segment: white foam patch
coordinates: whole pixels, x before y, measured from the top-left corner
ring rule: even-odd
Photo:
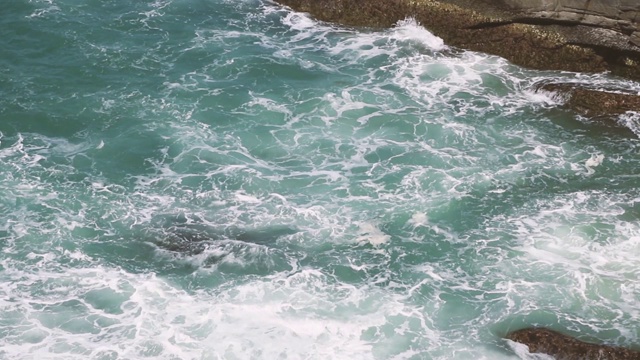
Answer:
[[[520,359],[525,360],[555,360],[554,357],[546,354],[538,353],[530,353],[527,345],[521,344],[510,340],[506,340],[508,345],[516,354]]]
[[[585,166],[589,174],[592,174],[596,171],[592,168],[598,167],[597,166],[601,165],[604,160],[604,155],[602,154],[593,154],[590,158],[585,161]]]
[[[413,18],[407,18],[407,19],[399,21],[394,28],[392,38],[402,41],[407,41],[419,43],[429,49],[438,51],[446,48],[444,41],[427,30],[422,26]]]
[[[414,226],[426,226],[428,223],[428,217],[425,213],[419,212],[415,212],[411,217],[409,221],[410,224]]]
[[[244,192],[238,192],[235,194],[235,198],[239,201],[243,203],[246,203],[259,204],[263,201],[254,196],[249,195]]]
[[[311,18],[308,14],[304,13],[293,12],[289,12],[282,20],[282,24],[289,26],[292,30],[301,31],[317,31],[318,23]]]
[[[618,122],[628,128],[637,136],[640,137],[640,112],[636,111],[629,111],[625,113],[618,116]]]
[[[517,268],[528,262],[529,271],[544,275],[549,283],[542,282],[535,285],[542,302],[548,291],[559,291],[562,295],[565,306],[585,306],[581,312],[584,317],[596,316],[600,319],[618,319],[614,325],[616,329],[623,329],[629,315],[633,317],[640,313],[640,308],[623,303],[621,290],[629,291],[629,285],[636,291],[640,290],[636,284],[629,283],[629,279],[639,277],[640,254],[638,233],[640,229],[637,224],[615,219],[624,212],[617,206],[618,199],[609,197],[599,190],[588,193],[574,193],[541,205],[538,213],[530,213],[528,216],[509,220],[512,224],[518,226],[515,232],[522,244],[519,248],[528,257],[518,262]],[[623,320],[618,318],[622,310],[626,314]],[[525,276],[533,281],[536,276]]]
[[[415,21],[415,19],[409,18],[398,22],[394,28],[381,32],[368,33],[360,32],[352,32],[338,42],[330,44],[322,44],[330,55],[339,56],[348,61],[359,61],[387,57],[394,58],[398,55],[398,51],[405,49],[413,53],[417,53],[426,52],[431,53],[441,51],[447,48],[444,44],[441,38],[435,36]]]
[[[379,246],[384,244],[388,242],[391,237],[387,234],[386,234],[376,226],[376,224],[369,222],[363,222],[358,224],[359,230],[359,236],[357,239],[358,242],[367,242],[374,246]]]
[[[334,283],[331,278],[316,270],[304,269],[294,274],[254,280],[215,290],[185,291],[152,274],[130,274],[116,269],[100,268],[68,269],[63,273],[41,271],[19,274],[11,271],[3,276],[15,277],[13,282],[4,282],[0,287],[3,297],[12,301],[3,303],[4,318],[8,326],[2,353],[8,359],[24,356],[54,359],[117,358],[248,358],[253,357],[280,358],[328,357],[334,359],[372,359],[372,343],[363,338],[363,333],[385,325],[390,317],[398,316],[408,309],[384,292],[373,288]],[[22,293],[40,285],[45,286],[45,293]]]
[[[42,7],[37,8],[33,13],[27,16],[27,18],[34,19],[46,18],[49,14],[55,14],[60,12],[60,8],[56,5],[54,0],[34,0],[29,3],[34,3]]]

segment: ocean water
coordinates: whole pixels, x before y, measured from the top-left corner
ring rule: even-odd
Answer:
[[[561,97],[533,91],[542,82],[575,82],[640,92],[640,84],[606,75],[526,70],[497,57],[449,47],[410,18],[387,30],[356,29],[320,22],[267,1],[193,0],[11,0],[0,11],[0,359],[541,359],[502,338],[510,330],[539,325],[615,345],[640,345],[640,115],[625,113],[616,124],[581,117],[561,108]]]

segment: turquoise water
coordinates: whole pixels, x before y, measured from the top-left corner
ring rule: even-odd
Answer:
[[[619,345],[640,345],[640,152],[640,117],[632,112],[621,116],[617,126],[577,116],[559,108],[561,99],[553,94],[533,92],[535,83],[568,81],[640,91],[640,84],[606,76],[525,70],[496,57],[451,48],[410,19],[389,30],[354,29],[323,23],[265,1],[181,0],[135,1],[16,0],[2,6],[0,21],[0,359],[534,359],[527,351],[501,339],[509,331],[536,324]]]

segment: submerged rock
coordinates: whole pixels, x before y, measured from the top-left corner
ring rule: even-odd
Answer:
[[[277,241],[279,238],[297,233],[299,231],[288,227],[278,226],[267,228],[251,229],[227,228],[223,230],[217,230],[202,224],[178,224],[165,229],[151,241],[164,250],[192,255],[199,254],[206,250],[212,243],[230,240],[253,244],[266,245],[270,245]]]
[[[270,245],[276,242],[279,238],[298,233],[297,229],[283,225],[278,225],[250,228],[242,228],[235,226],[218,226],[204,219],[194,215],[180,214],[176,215],[160,216],[154,219],[150,227],[143,230],[143,237],[160,248],[165,250],[193,255],[201,254],[213,243],[224,241],[238,241],[246,243],[262,245]]]
[[[557,360],[640,360],[640,352],[625,348],[606,345],[600,345],[581,341],[570,336],[565,335],[555,331],[543,328],[529,328],[515,331],[507,335],[506,338],[513,341],[527,345],[530,353],[543,353],[553,356]]]
[[[637,21],[640,17],[640,2],[633,0],[592,0],[588,1],[572,0],[343,0],[276,0],[299,11],[307,12],[322,20],[353,26],[388,27],[407,17],[413,17],[435,35],[440,37],[449,45],[501,56],[519,65],[537,69],[564,70],[582,72],[597,72],[610,71],[615,74],[640,80],[640,27]]]
[[[599,89],[590,89],[581,84],[561,83],[551,83],[539,86],[538,90],[553,92],[563,99],[566,106],[580,114],[589,117],[613,117],[631,111],[635,111],[640,112],[640,95],[613,90]]]

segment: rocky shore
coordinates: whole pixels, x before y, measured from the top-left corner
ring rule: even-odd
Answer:
[[[550,84],[541,84],[537,90],[552,92],[563,98],[565,105],[580,114],[587,117],[596,118],[610,117],[622,114],[628,111],[636,111],[640,110],[640,97],[636,94],[622,92],[618,90],[592,89],[584,85],[565,83],[552,83]]]
[[[447,45],[501,56],[518,65],[534,69],[561,70],[592,73],[605,72],[635,80],[640,80],[640,1],[634,0],[276,0],[296,10],[309,13],[318,19],[352,26],[375,27],[391,27],[400,20],[410,17],[414,18],[435,35],[443,39]],[[632,104],[622,110],[609,106],[606,111],[595,111],[594,113],[618,114],[625,111],[640,111],[639,101],[630,101],[626,96],[612,103]],[[568,98],[587,98],[575,86]],[[599,94],[588,89],[590,99],[597,99]],[[616,91],[606,93],[606,98],[617,97]],[[564,91],[563,87],[555,87],[555,91]],[[624,94],[637,97],[638,94]]]
[[[541,328],[529,328],[512,332],[507,335],[507,339],[527,345],[531,353],[541,353],[553,356],[557,360],[636,360],[640,359],[640,352],[625,348],[596,344],[581,341],[577,339],[552,330]]]
[[[431,0],[277,0],[297,10],[310,13],[319,19],[353,26],[388,27],[407,17],[413,17],[433,33],[441,38],[449,45],[502,56],[516,64],[530,68],[590,72],[610,71],[614,74],[640,80],[640,2],[633,0]]]

